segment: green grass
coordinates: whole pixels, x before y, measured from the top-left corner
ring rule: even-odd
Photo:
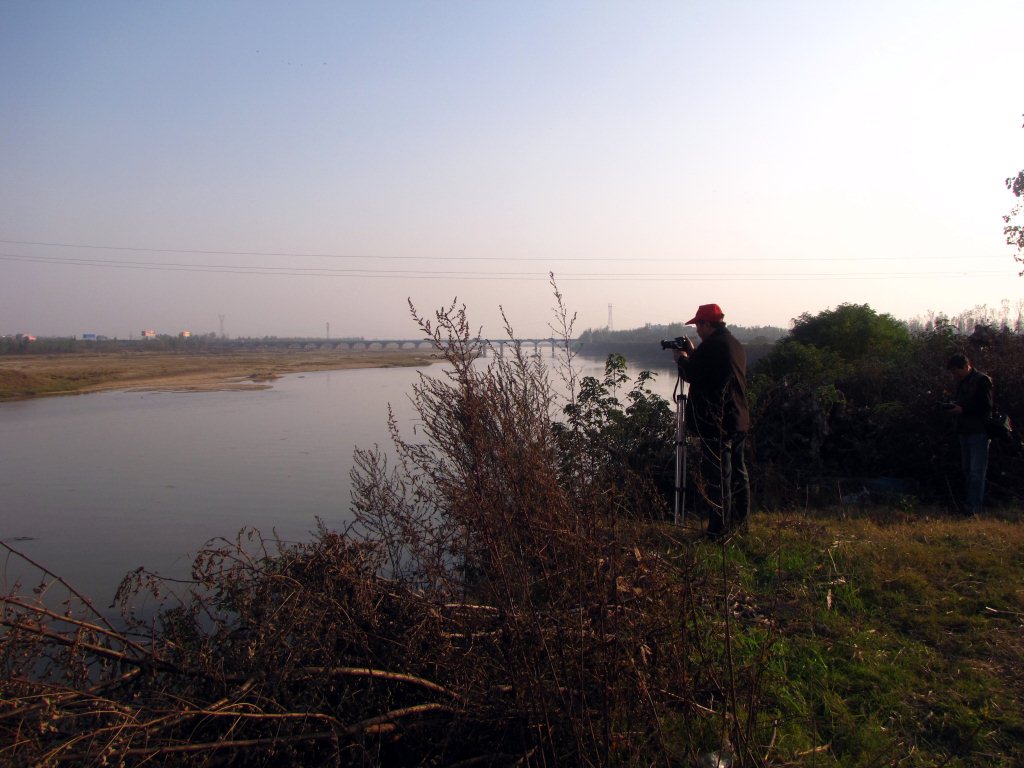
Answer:
[[[698,543],[701,569],[710,589],[729,589],[733,659],[739,669],[753,670],[764,659],[757,716],[761,735],[776,730],[770,763],[826,766],[1024,766],[1024,531],[1019,514],[1006,514],[1000,519],[952,519],[892,510],[852,516],[839,509],[834,512],[760,514],[749,532],[726,545]]]

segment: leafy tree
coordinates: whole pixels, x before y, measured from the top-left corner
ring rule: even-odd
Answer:
[[[868,357],[888,357],[906,348],[910,340],[910,334],[907,326],[887,313],[879,314],[866,304],[842,304],[833,310],[826,310],[815,315],[805,313],[795,319],[791,338],[804,344],[830,350],[847,362],[856,363]]]
[[[754,444],[764,495],[771,495],[796,483],[819,483],[822,477],[891,474],[906,474],[898,470],[915,451],[906,446],[907,420],[920,415],[917,401],[930,387],[904,380],[932,367],[910,362],[917,347],[906,325],[887,314],[879,314],[867,305],[846,304],[814,315],[805,313],[795,320],[791,337],[776,344],[770,354],[752,366],[751,389],[754,423]],[[758,464],[771,466],[760,471]],[[935,396],[927,395],[928,404]]]

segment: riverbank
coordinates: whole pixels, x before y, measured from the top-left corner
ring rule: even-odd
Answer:
[[[379,764],[493,764],[494,743],[530,755],[555,739],[537,725],[535,741],[523,744],[518,725],[537,709],[509,694],[527,674],[540,696],[581,699],[586,673],[592,674],[596,714],[619,713],[612,705],[629,707],[608,742],[629,745],[650,764],[717,765],[723,727],[734,736],[727,748],[758,756],[757,765],[1018,766],[1024,759],[1021,653],[1023,531],[1019,517],[959,519],[882,509],[860,512],[842,509],[757,514],[746,533],[725,544],[698,539],[664,522],[619,525],[628,548],[608,580],[572,583],[590,605],[610,593],[619,613],[606,638],[589,633],[585,612],[547,610],[527,601],[526,610],[563,648],[589,644],[592,660],[572,679],[507,651],[524,619],[485,604],[454,604],[401,580],[379,579],[368,556],[373,545],[324,530],[309,544],[282,548],[255,535],[217,542],[197,563],[198,585],[189,599],[205,609],[171,613],[151,639],[110,624],[99,627],[90,613],[68,620],[25,595],[7,595],[0,645],[16,671],[0,681],[7,716],[0,718],[0,741],[11,764],[92,764],[111,754],[130,765],[179,765],[182,753],[216,757],[230,750],[237,763],[266,763],[276,750],[291,749],[304,766],[334,765],[338,749],[373,748]],[[623,637],[642,621],[649,627],[637,667],[657,682],[681,667],[688,676],[667,691],[655,683],[644,707],[613,697],[632,668],[609,675],[599,653],[609,647],[634,648]],[[227,610],[203,595],[245,595]],[[580,714],[552,708],[566,728],[577,726]],[[96,669],[95,677],[74,676],[78,669]],[[562,764],[584,763],[572,753]],[[340,747],[319,748],[333,738]]]
[[[106,353],[77,353],[42,355],[14,355],[0,357],[0,402],[37,397],[115,390],[182,391],[249,390],[269,388],[273,380],[285,374],[312,371],[370,368],[427,366],[439,360],[434,352],[424,350],[310,350],[163,352],[125,351]]]

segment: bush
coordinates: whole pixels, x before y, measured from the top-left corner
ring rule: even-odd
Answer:
[[[663,501],[672,498],[674,483],[674,464],[675,418],[669,403],[650,389],[649,384],[656,374],[641,370],[626,396],[628,403],[624,409],[616,394],[628,382],[626,360],[622,355],[613,353],[607,358],[604,378],[584,377],[580,383],[578,395],[562,409],[568,420],[552,424],[561,454],[563,475],[575,482],[596,483],[619,490],[620,513],[663,519],[668,512]],[[623,492],[635,485],[637,492],[631,496]]]

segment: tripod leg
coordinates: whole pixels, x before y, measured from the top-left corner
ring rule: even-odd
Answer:
[[[677,425],[675,443],[675,471],[674,494],[674,512],[673,521],[675,525],[680,525],[682,521],[683,510],[682,479],[684,475],[683,460],[683,447],[681,439],[681,432],[679,412],[680,405],[677,400]]]
[[[679,429],[680,434],[678,438],[682,445],[681,494],[681,523],[685,526],[685,512],[687,489],[687,453],[685,413],[686,409],[686,394],[681,395],[680,411],[682,415],[680,420],[681,422]]]
[[[686,443],[685,439],[686,429],[685,419],[686,401],[682,379],[678,378],[673,394],[677,409],[676,418],[675,460],[674,512],[673,521],[675,525],[685,525],[686,485]]]

